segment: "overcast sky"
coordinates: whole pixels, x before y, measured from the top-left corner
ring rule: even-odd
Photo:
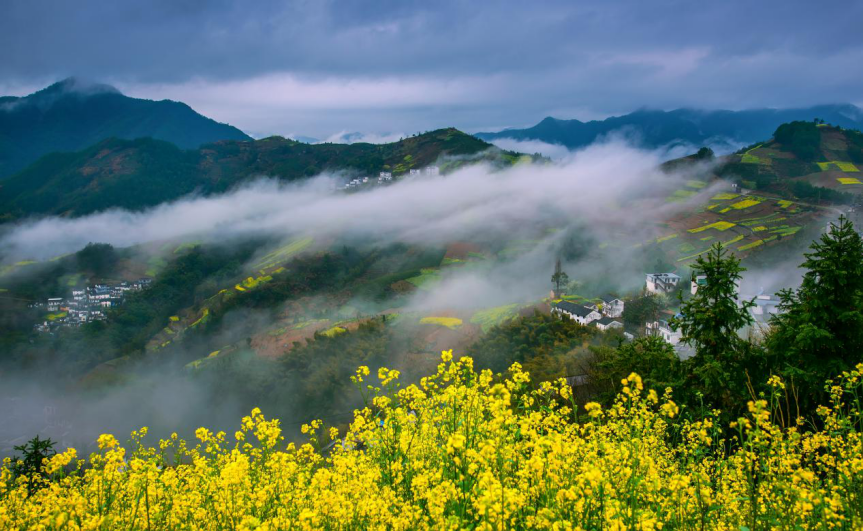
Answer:
[[[251,134],[311,135],[323,139],[347,130],[374,133],[409,133],[452,125],[471,132],[530,125],[547,116],[588,119],[628,112],[644,106],[669,109],[684,106],[715,108],[788,107],[837,102],[863,104],[863,0],[662,1],[448,0],[241,1],[155,0],[148,1],[94,0],[4,0],[0,6],[0,94],[22,95],[70,75],[113,84],[131,96],[184,101],[203,114],[237,126]]]

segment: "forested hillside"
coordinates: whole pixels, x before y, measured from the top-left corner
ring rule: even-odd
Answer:
[[[113,137],[127,139],[149,137],[170,142],[183,149],[196,148],[203,144],[223,140],[252,140],[236,127],[216,122],[199,114],[183,103],[166,100],[156,101],[127,97],[111,86],[89,83],[70,77],[26,97],[0,97],[0,180],[24,168],[42,156],[57,151],[76,151]]]
[[[651,110],[640,110],[629,114],[585,122],[547,117],[533,127],[521,129],[508,129],[493,133],[477,133],[477,137],[487,140],[510,138],[518,140],[538,140],[543,142],[562,145],[572,149],[584,147],[612,133],[624,134],[632,141],[644,147],[653,148],[674,144],[704,145],[713,143],[721,145],[748,144],[768,137],[780,124],[792,121],[812,121],[816,117],[841,127],[859,129],[863,126],[863,111],[851,104],[845,105],[824,105],[798,109],[761,109],[738,111],[714,111],[694,109],[679,109],[671,111]]]
[[[137,210],[181,197],[192,192],[205,195],[218,193],[255,178],[273,177],[283,181],[295,181],[329,171],[342,171],[377,178],[378,172],[385,171],[400,175],[438,162],[443,172],[467,161],[458,156],[473,156],[502,164],[509,164],[517,160],[518,154],[505,152],[460,131],[450,128],[430,132],[387,144],[307,144],[279,137],[272,137],[255,141],[226,141],[206,145],[196,150],[183,150],[170,143],[148,138],[132,140],[109,139],[81,151],[47,155],[26,169],[0,184],[0,220],[9,220],[34,214],[77,216],[115,207]]]

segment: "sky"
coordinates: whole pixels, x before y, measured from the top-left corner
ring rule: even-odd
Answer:
[[[0,10],[0,95],[24,95],[70,75],[110,84],[135,97],[182,100],[203,114],[234,125],[254,136],[276,134],[326,139],[356,131],[387,138],[448,126],[474,132],[532,125],[544,117],[595,119],[638,109],[792,107],[824,103],[863,103],[863,0],[815,1],[782,0],[697,2],[689,0],[619,1],[401,0],[262,0],[251,2],[224,0],[155,0],[136,2],[121,0],[6,0]]]

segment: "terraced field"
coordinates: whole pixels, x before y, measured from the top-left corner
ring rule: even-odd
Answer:
[[[791,200],[751,194],[742,195],[723,191],[712,196],[706,205],[680,215],[669,221],[660,236],[646,245],[658,245],[676,263],[686,266],[717,242],[742,257],[766,244],[776,244],[796,234],[817,215],[816,208],[803,205]]]

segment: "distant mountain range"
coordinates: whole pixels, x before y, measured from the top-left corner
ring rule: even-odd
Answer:
[[[518,161],[519,154],[506,152],[463,132],[450,128],[430,132],[387,144],[307,144],[279,137],[271,137],[254,141],[223,141],[206,145],[194,150],[183,150],[168,142],[147,138],[128,140],[112,138],[76,152],[52,153],[0,183],[0,222],[36,214],[78,216],[114,207],[136,210],[156,205],[195,192],[203,195],[223,192],[247,180],[265,176],[291,181],[314,176],[326,171],[343,170],[376,177],[379,171],[388,171],[397,175],[436,163],[441,164],[441,172],[472,160],[468,155],[476,155],[475,159],[508,164]],[[463,156],[446,160],[446,155]]]
[[[189,149],[220,140],[252,140],[247,135],[235,127],[217,122],[201,115],[183,103],[166,100],[156,101],[128,97],[109,85],[87,83],[75,78],[68,78],[26,97],[0,97],[0,180],[24,168],[42,156],[56,151],[77,151],[112,137],[126,139],[149,137],[170,142],[183,149]]]
[[[522,129],[508,129],[493,133],[476,133],[477,137],[487,141],[505,138],[520,140],[533,140],[562,145],[572,149],[584,147],[605,136],[615,132],[622,132],[642,147],[653,148],[676,144],[727,146],[729,150],[769,138],[780,124],[796,121],[809,121],[820,118],[831,124],[845,128],[856,129],[863,127],[863,110],[851,104],[836,105],[822,105],[798,109],[761,109],[740,111],[681,109],[671,111],[641,110],[626,115],[593,121],[565,120],[548,117],[533,127]]]

